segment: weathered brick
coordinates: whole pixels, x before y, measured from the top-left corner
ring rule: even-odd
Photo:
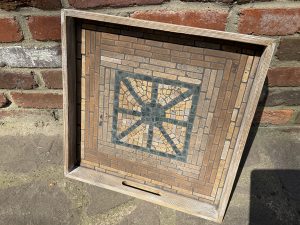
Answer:
[[[281,38],[281,40],[277,50],[276,55],[277,56],[279,60],[285,61],[292,60],[300,60],[300,38],[296,37],[289,37],[285,38]]]
[[[134,42],[133,47],[135,49],[147,51],[150,51],[151,49],[151,47],[143,44],[135,44]]]
[[[163,43],[159,41],[149,40],[145,40],[145,44],[151,46],[158,47],[162,47]]]
[[[171,60],[171,56],[169,55],[165,55],[161,54],[153,53],[151,58],[154,59],[166,61],[170,61]]]
[[[31,0],[31,5],[34,7],[46,10],[51,10],[60,9],[62,7],[61,2],[60,0]]]
[[[221,0],[224,1],[228,1],[228,3],[235,2],[237,2],[239,4],[243,4],[253,2],[266,2],[275,1],[273,0],[235,0],[237,1],[233,0]]]
[[[187,58],[173,57],[171,58],[171,62],[174,62],[180,64],[191,64],[191,61]]]
[[[191,53],[185,52],[174,50],[172,50],[171,53],[171,55],[177,57],[190,58],[191,57]]]
[[[145,57],[151,57],[152,55],[152,53],[148,51],[139,50],[135,50],[135,55]]]
[[[152,71],[147,69],[135,68],[134,71],[134,73],[143,74],[151,76],[152,75]]]
[[[134,61],[126,60],[122,60],[122,64],[127,66],[134,67],[138,67],[139,65],[139,63]]]
[[[89,0],[83,1],[73,0],[69,0],[70,5],[76,8],[92,8],[96,7],[113,6],[117,7],[135,5],[145,5],[158,4],[162,3],[167,0],[109,0],[105,1],[101,0]]]
[[[42,76],[43,79],[46,87],[50,89],[62,89],[62,72],[60,71],[53,70],[49,70],[47,71],[43,71],[41,72]]]
[[[19,107],[28,108],[49,109],[58,108],[62,108],[63,100],[62,98],[62,94],[50,93],[28,93],[22,92],[24,93],[18,92],[12,92],[11,95],[13,102]]]
[[[101,56],[101,61],[104,61],[117,64],[121,64],[121,59],[114,58],[105,56]]]
[[[265,108],[262,112],[262,109],[258,109],[254,117],[254,123],[268,124],[279,125],[285,124],[289,122],[293,115],[294,111],[291,109],[271,109]]]
[[[295,122],[296,124],[300,124],[300,112],[298,112],[295,118]]]
[[[20,7],[34,7],[46,10],[51,10],[60,9],[61,7],[61,1],[59,0],[1,0],[0,5],[0,9],[9,10],[14,10]]]
[[[137,62],[145,63],[149,63],[149,59],[147,58],[142,57],[133,55],[126,55],[125,58],[127,60],[131,60]]]
[[[172,11],[166,11],[160,10],[158,11],[139,11],[132,13],[131,17],[139,19],[149,20],[169,23],[189,26],[205,28],[219,30],[225,30],[226,22],[228,14],[227,12],[213,11],[214,10],[208,11],[178,11],[180,12]]]
[[[174,63],[169,62],[161,60],[151,59],[150,60],[150,64],[152,64],[164,67],[175,68],[176,66],[176,64]]]
[[[0,19],[0,42],[17,42],[22,40],[23,39],[23,35],[21,31],[19,23],[14,19],[16,18],[2,18],[4,19]]]
[[[61,67],[61,50],[60,46],[48,47],[32,47],[12,46],[7,47],[0,47],[0,63],[12,67],[40,67],[44,68],[51,67]]]
[[[118,46],[129,48],[132,48],[132,43],[124,41],[115,41],[115,45]]]
[[[132,67],[123,65],[118,65],[117,68],[124,71],[133,72],[134,69]]]
[[[102,32],[101,37],[102,35],[102,40],[101,41],[104,39],[114,40],[118,40],[119,39],[119,35],[115,34],[108,33]]]
[[[248,9],[243,9],[240,13],[240,17],[238,29],[240,33],[250,34],[265,35],[287,35],[296,33],[300,31],[300,8],[290,9],[285,8],[267,9],[259,9],[252,8]]]
[[[189,83],[196,84],[201,84],[201,80],[189,78],[187,77],[180,77],[182,76],[178,77],[178,80]]]
[[[136,37],[126,36],[120,35],[119,38],[119,40],[126,42],[138,43],[137,42],[137,38]]]
[[[0,88],[3,89],[32,89],[36,87],[38,85],[37,84],[34,79],[33,74],[29,73],[7,72],[3,71],[1,72],[0,70]]]
[[[265,105],[266,104],[268,106],[287,105],[287,106],[300,105],[300,92],[298,89],[294,90],[280,90],[282,89],[277,90],[277,89],[275,90],[271,89],[273,90],[269,90],[268,96],[267,96]]]
[[[182,0],[180,1],[189,2],[216,2],[227,3],[231,3],[235,1],[236,0]],[[249,0],[247,1],[252,1],[250,0]],[[239,1],[241,0],[237,0]]]
[[[268,76],[268,86],[272,87],[275,86],[281,87],[288,86],[300,86],[300,67],[276,67],[278,68],[273,68],[269,69],[267,76]]]
[[[172,74],[165,73],[154,71],[153,74],[155,76],[167,79],[176,80],[177,76],[176,76]]]
[[[8,102],[7,98],[5,96],[3,93],[0,93],[0,108],[2,108],[6,106]]]
[[[9,119],[14,118],[22,118],[30,116],[53,116],[53,110],[44,110],[20,109],[14,109],[12,110],[0,110],[0,119],[4,119],[9,118]],[[60,118],[55,117],[58,119]],[[57,116],[56,114],[55,116]]]
[[[163,54],[170,54],[170,50],[168,49],[166,49],[158,47],[152,47],[152,50],[150,50],[154,53]]]
[[[157,66],[148,64],[140,64],[140,66],[141,68],[150,70],[155,71],[164,72],[164,67]]]
[[[231,3],[243,4],[253,2],[251,3],[256,2],[264,2],[275,1],[273,0],[182,0],[180,1],[187,2],[214,2],[218,3],[233,4]]]
[[[50,40],[56,41],[61,39],[61,32],[60,17],[56,16],[32,16],[28,18],[28,25],[33,39],[41,41],[45,41]]]
[[[171,68],[165,68],[165,72],[167,73],[176,75],[181,76],[185,76],[185,71],[175,69]]]

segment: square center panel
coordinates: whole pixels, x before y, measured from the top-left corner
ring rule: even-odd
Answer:
[[[181,81],[149,76],[116,70],[114,101],[114,110],[112,134],[112,142],[117,144],[122,145],[165,157],[173,158],[178,160],[185,161],[187,156],[193,123],[199,95],[200,85],[191,84]]]

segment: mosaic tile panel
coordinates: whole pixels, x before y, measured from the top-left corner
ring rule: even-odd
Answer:
[[[259,60],[260,50],[247,46],[236,47],[234,43],[217,43],[201,38],[141,29],[135,32],[129,27],[108,25],[98,26],[87,24],[83,26],[79,43],[82,72],[81,81],[81,99],[79,103],[81,107],[81,165],[93,169],[191,198],[218,204],[228,170]]]
[[[112,142],[121,145],[133,148],[150,153],[183,161],[187,161],[186,160],[197,103],[199,95],[200,85],[196,85],[179,81],[153,77],[140,74],[125,72],[118,70],[116,72],[114,99],[114,110],[112,134]]]

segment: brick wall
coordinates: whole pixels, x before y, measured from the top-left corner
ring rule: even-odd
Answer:
[[[143,19],[234,32],[273,37],[277,42],[277,50],[270,69],[268,73],[268,77],[255,118],[256,123],[260,122],[261,125],[291,125],[300,124],[300,39],[299,35],[300,29],[300,2],[293,1],[251,0],[181,0],[110,0],[106,1],[100,0],[88,0],[84,1],[74,0],[1,0],[0,5],[0,117],[15,115],[19,111],[30,114],[35,111],[52,110],[62,110],[62,84],[60,38],[60,8],[96,9],[100,12]]]

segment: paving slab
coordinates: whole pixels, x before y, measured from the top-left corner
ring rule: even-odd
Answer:
[[[45,134],[32,134],[24,136],[0,136],[0,225],[31,224],[79,224],[140,225],[211,225],[215,223],[166,208],[104,189],[68,179],[63,176],[62,157],[62,135],[49,135]],[[239,225],[243,224],[254,225],[292,225],[300,224],[300,128],[252,128],[241,163],[231,200],[223,222],[224,225]]]

